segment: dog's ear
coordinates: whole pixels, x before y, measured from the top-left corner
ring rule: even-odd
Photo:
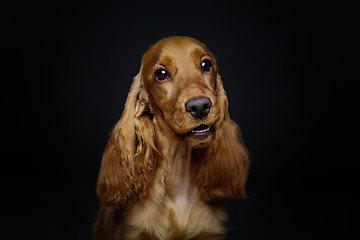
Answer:
[[[143,198],[148,192],[148,186],[154,172],[157,163],[154,155],[158,153],[155,146],[155,132],[152,120],[148,113],[147,94],[143,87],[139,73],[134,79],[126,101],[125,107],[121,118],[112,131],[109,141],[105,149],[103,156],[97,184],[97,192],[102,203],[107,205],[120,207],[126,203],[128,199],[136,195]]]
[[[199,188],[201,194],[205,200],[216,200],[224,198],[241,198],[246,197],[245,185],[247,178],[249,166],[249,159],[247,149],[243,143],[240,131],[236,123],[230,119],[228,108],[228,101],[219,74],[217,80],[217,96],[218,104],[220,104],[222,120],[215,126],[215,138],[213,144],[212,144],[204,149],[194,149],[193,154],[194,172]]]

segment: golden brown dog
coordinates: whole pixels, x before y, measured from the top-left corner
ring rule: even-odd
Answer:
[[[247,151],[243,144],[238,127],[229,117],[227,99],[214,57],[204,44],[192,38],[175,36],[163,39],[156,43],[144,54],[140,71],[133,81],[121,119],[114,128],[104,153],[99,174],[97,190],[101,201],[101,205],[95,226],[94,238],[98,240],[121,240],[125,239],[160,240],[181,240],[185,239],[200,240],[224,239],[225,231],[222,223],[227,219],[220,201],[224,198],[240,198],[246,196],[244,188],[247,177],[249,162]]]

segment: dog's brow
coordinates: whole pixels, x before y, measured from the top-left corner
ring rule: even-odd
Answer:
[[[169,56],[165,56],[161,57],[161,58],[159,62],[159,64],[166,67],[167,66],[171,66],[173,63],[173,57]]]
[[[199,47],[198,47],[194,49],[193,49],[191,53],[191,57],[195,60],[200,60],[204,55],[208,55],[205,50]]]

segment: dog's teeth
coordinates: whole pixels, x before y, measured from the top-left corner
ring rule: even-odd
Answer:
[[[207,129],[197,130],[192,130],[193,133],[201,133],[206,132],[210,130],[210,127],[205,128]]]

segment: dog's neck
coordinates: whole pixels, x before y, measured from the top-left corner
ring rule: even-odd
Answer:
[[[171,176],[172,184],[181,185],[183,185],[187,183],[183,180],[190,180],[191,176],[191,160],[192,148],[186,144],[176,142],[171,144],[170,148],[166,152],[167,154],[165,155],[168,166],[169,172],[172,173],[168,176]]]
[[[176,201],[181,201],[184,199],[190,199],[196,194],[197,188],[194,182],[192,172],[191,164],[192,152],[192,148],[189,144],[171,139],[168,139],[170,136],[159,130],[157,133],[161,143],[163,143],[161,150],[164,157],[164,161],[166,174],[166,178],[165,179],[167,187],[167,192],[170,198],[172,198]]]

